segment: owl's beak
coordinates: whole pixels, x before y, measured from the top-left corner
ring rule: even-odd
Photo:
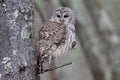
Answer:
[[[63,23],[64,23],[64,19],[60,19],[60,22]]]

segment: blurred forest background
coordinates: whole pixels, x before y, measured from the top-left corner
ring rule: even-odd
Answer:
[[[55,9],[61,6],[64,6],[72,8],[75,11],[76,15],[76,33],[78,42],[77,47],[77,48],[66,55],[57,59],[57,61],[51,65],[51,66],[64,64],[64,63],[72,61],[72,64],[68,66],[60,68],[54,71],[45,73],[46,74],[41,75],[42,79],[40,80],[120,80],[120,9],[120,0],[35,0],[35,29],[36,37],[41,24],[45,21],[48,20],[54,9]]]

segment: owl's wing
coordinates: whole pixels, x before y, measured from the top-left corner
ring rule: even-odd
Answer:
[[[39,37],[38,35],[39,39],[39,53],[43,55],[41,56],[45,56],[44,57],[49,55],[53,53],[62,43],[63,45],[65,41],[66,29],[65,25],[57,23],[58,22],[46,21],[42,26],[39,32]]]
[[[58,43],[65,38],[66,30],[66,29],[65,25],[63,25],[59,23],[50,21],[46,21],[41,28],[39,32],[39,40],[44,40],[50,43]]]

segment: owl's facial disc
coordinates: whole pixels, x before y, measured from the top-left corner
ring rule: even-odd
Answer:
[[[75,15],[73,10],[67,7],[61,7],[57,9],[56,9],[53,14],[51,18],[51,20],[59,23],[70,24],[74,25],[75,21]]]
[[[68,11],[66,12],[67,11],[62,12],[64,11],[57,11],[56,14],[56,18],[55,18],[58,23],[62,23],[66,24],[70,22],[71,18],[71,17]]]

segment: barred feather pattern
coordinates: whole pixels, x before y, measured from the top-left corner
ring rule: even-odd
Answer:
[[[69,52],[72,48],[75,48],[75,46],[73,47],[73,45],[74,41],[76,45],[75,29],[74,25],[68,24],[69,25],[65,25],[67,26],[66,29],[66,33],[65,40],[64,44],[62,44],[51,54],[56,57],[57,57],[61,55],[63,55]]]

